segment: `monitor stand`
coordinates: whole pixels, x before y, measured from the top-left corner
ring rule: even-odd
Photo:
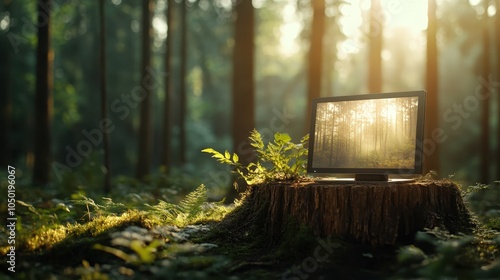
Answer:
[[[399,179],[389,178],[388,174],[355,174],[355,178],[348,178],[326,177],[314,177],[314,181],[318,182],[331,183],[347,184],[358,183],[405,183],[415,182],[415,179]]]
[[[389,181],[389,177],[388,174],[355,174],[355,181],[370,181],[385,182]]]

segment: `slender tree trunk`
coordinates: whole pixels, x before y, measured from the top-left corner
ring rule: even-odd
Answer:
[[[324,74],[324,81],[323,92],[325,96],[334,96],[335,80],[335,63],[337,59],[337,49],[334,47],[330,47],[326,48],[323,48],[324,54],[324,61],[327,62],[323,64]],[[330,21],[325,21],[325,36],[324,40],[327,46],[337,46],[337,38],[333,35],[337,35],[332,31],[335,27],[330,24],[329,25]]]
[[[186,146],[187,142],[186,131],[186,119],[187,97],[186,81],[187,69],[187,10],[186,6],[187,4],[187,0],[184,0],[181,4],[181,21],[180,34],[181,38],[180,63],[180,109],[179,117],[180,127],[179,144],[180,162],[182,166],[187,162],[186,155]]]
[[[9,136],[11,128],[12,103],[10,87],[10,65],[11,47],[7,38],[8,37],[2,36],[1,42],[3,51],[0,52],[0,61],[2,61],[3,66],[0,75],[0,92],[4,93],[0,95],[0,132],[0,146],[5,151],[0,154],[0,166],[7,166],[8,164],[12,164],[11,159],[11,149]],[[7,0],[4,4],[4,10],[9,13],[12,2]]]
[[[426,76],[426,81],[427,95],[425,127],[425,139],[432,139],[432,131],[439,127],[438,116],[438,53],[436,39],[437,28],[436,21],[436,4],[435,0],[429,0],[428,7],[428,17],[427,40],[427,53]],[[428,154],[424,154],[424,172],[426,173],[432,170],[439,173],[439,143],[435,143],[435,149]]]
[[[105,13],[104,0],[100,0],[99,3],[100,30],[100,50],[99,59],[101,100],[101,121],[108,120],[107,113],[107,102],[106,79],[106,34],[105,17]],[[107,130],[103,132],[104,165],[105,169],[104,178],[104,192],[108,194],[111,190],[111,170],[110,157],[109,136],[109,132],[106,128],[109,126],[103,126]]]
[[[497,162],[496,179],[500,179],[500,122],[500,107],[500,90],[497,88],[497,145],[496,149],[497,155]],[[496,5],[495,24],[496,44],[496,50],[500,49],[500,0],[496,0]],[[496,81],[500,81],[500,52],[497,51],[496,76]]]
[[[166,167],[165,171],[168,173],[170,171],[171,157],[171,149],[172,125],[172,117],[171,113],[172,109],[172,87],[173,89],[172,80],[172,65],[173,43],[173,24],[174,20],[173,18],[174,0],[167,0],[167,9],[166,13],[167,23],[167,36],[165,44],[166,44],[166,51],[164,64],[165,70],[167,74],[165,78],[165,95],[163,127],[163,145],[162,164]]]
[[[51,130],[50,125],[52,114],[52,107],[53,103],[51,91],[52,91],[52,71],[53,53],[50,48],[50,18],[51,0],[38,0],[38,17],[37,21],[38,31],[37,35],[38,39],[37,49],[36,74],[35,111],[34,163],[33,170],[33,183],[43,185],[47,184],[50,180],[51,152]]]
[[[309,133],[311,120],[310,119],[312,107],[312,100],[315,98],[320,97],[321,93],[322,77],[323,44],[323,39],[325,27],[325,0],[312,0],[313,15],[311,31],[310,47],[308,57],[308,69],[307,92],[308,96],[307,115],[307,120],[305,126],[305,133]]]
[[[480,169],[479,173],[481,182],[486,184],[490,182],[490,178],[489,174],[490,168],[490,123],[489,119],[490,111],[490,99],[489,98],[482,100],[481,122],[480,155],[481,153]],[[489,16],[485,13],[482,20],[483,26],[483,40],[482,75],[486,80],[491,73],[490,66],[490,43]],[[490,0],[484,0],[485,12],[488,8]],[[489,89],[483,86],[481,90],[488,91]]]
[[[145,176],[149,174],[150,170],[151,156],[151,134],[152,132],[150,115],[151,117],[151,89],[147,86],[142,86],[145,96],[141,103],[140,110],[139,144],[139,148],[136,175],[138,179],[144,179]],[[142,54],[141,77],[141,85],[143,85],[145,80],[149,75],[148,70],[152,69],[151,60],[151,40],[152,34],[151,21],[151,17],[153,9],[153,1],[149,0],[142,0]]]
[[[374,93],[380,93],[382,90],[382,74],[381,57],[383,37],[383,21],[382,14],[383,16],[380,0],[372,0],[371,3],[370,15],[369,24],[369,63],[368,84],[369,92]]]
[[[232,116],[232,128],[233,148],[240,156],[240,162],[245,165],[253,161],[255,155],[252,148],[249,143],[248,138],[252,129],[255,128],[254,106],[254,36],[255,32],[254,21],[254,10],[251,0],[242,0],[233,6],[233,12],[235,16],[234,29],[233,68],[232,87]],[[226,196],[229,202],[233,200],[236,196],[236,191],[231,186]],[[240,180],[239,185],[245,187],[244,182]]]

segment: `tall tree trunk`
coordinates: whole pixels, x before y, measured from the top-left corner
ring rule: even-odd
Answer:
[[[233,12],[235,16],[234,29],[233,67],[232,88],[232,116],[232,128],[233,148],[240,156],[240,162],[245,165],[251,162],[254,158],[254,153],[249,143],[248,138],[252,129],[255,128],[254,95],[254,35],[255,31],[254,22],[254,10],[251,0],[241,0],[233,6]],[[236,191],[231,186],[226,196],[229,202],[233,200],[236,196]],[[243,187],[245,182],[237,182]]]
[[[480,182],[485,184],[489,183],[490,179],[489,173],[490,169],[490,123],[489,119],[490,111],[490,98],[487,98],[482,101],[481,120],[481,127],[480,150],[481,157],[480,164]],[[484,12],[482,21],[483,27],[483,44],[482,71],[482,75],[486,80],[491,73],[490,66],[490,34],[489,25],[490,23],[488,14]],[[487,12],[490,1],[488,0],[483,0],[485,10]],[[481,90],[488,91],[488,87],[482,87]]]
[[[141,87],[144,91],[145,97],[141,102],[140,113],[139,144],[138,159],[136,169],[136,175],[138,179],[144,179],[145,176],[149,174],[151,159],[151,135],[152,131],[151,126],[150,112],[151,106],[151,92],[150,87],[146,86]],[[142,86],[149,75],[148,70],[152,69],[151,60],[151,40],[152,34],[151,21],[151,17],[153,9],[153,1],[149,0],[142,0],[142,49],[141,81]]]
[[[383,16],[380,0],[372,0],[371,5],[369,23],[369,62],[368,85],[368,89],[370,93],[380,93],[382,90],[382,74],[381,57],[383,37],[383,21],[382,14]]]
[[[187,64],[187,0],[184,0],[181,4],[181,21],[180,34],[181,38],[180,63],[180,76],[181,74],[180,83],[180,108],[179,119],[180,125],[179,129],[180,133],[179,138],[179,144],[180,162],[183,166],[186,162],[186,144],[187,140],[186,133],[186,125],[187,91],[186,86]]]
[[[497,155],[497,162],[496,179],[500,179],[500,123],[498,123],[500,120],[500,90],[497,89],[497,126],[497,145],[496,149]],[[496,46],[497,50],[500,49],[500,0],[496,0],[495,28],[496,40]],[[500,81],[500,52],[497,51],[496,76],[496,81]]]
[[[38,16],[37,20],[38,32],[37,34],[38,40],[36,55],[37,55],[36,68],[35,116],[34,156],[33,177],[33,183],[42,185],[47,184],[50,180],[51,142],[50,121],[51,123],[53,101],[51,92],[53,84],[52,73],[53,53],[50,48],[50,18],[51,0],[38,0]]]
[[[99,3],[100,31],[99,63],[100,75],[101,106],[101,120],[103,121],[108,120],[107,113],[107,102],[106,79],[106,36],[105,15],[104,0],[100,0]],[[103,131],[104,166],[105,168],[104,179],[104,192],[108,194],[111,190],[111,168],[110,159],[109,136],[109,132],[107,129],[107,124],[102,127],[107,131]]]
[[[310,46],[308,55],[307,92],[308,103],[307,108],[307,117],[305,127],[305,133],[309,133],[311,119],[310,121],[312,106],[312,99],[320,97],[322,85],[322,71],[323,49],[323,39],[325,28],[325,0],[312,0],[313,16],[311,30]]]
[[[432,131],[439,127],[438,116],[438,53],[436,39],[437,28],[436,17],[436,4],[435,0],[429,0],[428,5],[428,16],[427,39],[427,52],[426,75],[426,86],[427,90],[425,128],[425,135],[424,139],[432,139]],[[435,143],[435,149],[428,154],[424,154],[424,172],[426,173],[432,170],[439,173],[439,143]]]
[[[166,166],[165,172],[169,173],[170,169],[171,159],[171,154],[172,120],[172,113],[171,115],[172,107],[172,65],[173,43],[173,23],[174,21],[173,16],[174,0],[167,0],[167,9],[166,13],[167,23],[167,37],[165,42],[166,46],[166,49],[164,65],[165,71],[167,74],[165,78],[165,99],[164,108],[163,131],[163,143],[162,165]]]
[[[0,135],[0,146],[5,151],[0,154],[0,166],[7,166],[8,164],[12,164],[11,159],[11,149],[9,136],[11,128],[12,103],[10,87],[10,65],[11,47],[7,37],[3,36],[1,40],[2,48],[3,51],[0,51],[0,61],[2,61],[3,66],[0,75],[0,92],[4,93],[0,95],[0,131],[2,132]],[[10,7],[13,1],[5,1],[4,6],[5,13],[10,13]]]

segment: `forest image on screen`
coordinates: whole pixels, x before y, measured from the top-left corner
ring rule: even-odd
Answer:
[[[418,97],[404,97],[400,98],[390,98],[317,103],[316,112],[312,168],[393,168],[410,169],[414,167],[417,121]]]

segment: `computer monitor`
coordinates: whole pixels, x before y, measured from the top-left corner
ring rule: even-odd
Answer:
[[[345,96],[317,98],[312,101],[312,109],[307,170],[310,175],[355,175],[355,180],[370,181],[387,181],[389,174],[405,175],[422,173],[423,157],[423,146],[425,103],[426,91],[412,91],[410,92],[401,92]]]

